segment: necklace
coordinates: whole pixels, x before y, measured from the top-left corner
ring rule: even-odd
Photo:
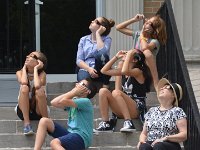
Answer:
[[[29,73],[27,74],[29,77],[33,77],[35,75],[33,73]]]

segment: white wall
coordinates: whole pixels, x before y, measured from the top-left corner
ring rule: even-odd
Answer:
[[[115,21],[116,25],[128,19],[133,17],[137,14],[139,13],[143,13],[143,0],[96,0],[97,2],[97,17],[100,16],[104,16],[109,19],[113,19]],[[133,42],[132,37],[130,37],[126,36],[121,33],[118,32],[114,26],[111,31],[110,36],[112,37],[111,56],[113,56],[118,51],[123,49],[128,50],[132,48],[132,44]],[[139,24],[135,23],[134,26],[130,25],[130,28],[132,28],[135,30],[139,30]]]
[[[200,21],[199,17],[200,11],[200,0],[171,0],[175,17],[178,30],[184,53],[186,59],[195,60],[195,59],[200,60]]]

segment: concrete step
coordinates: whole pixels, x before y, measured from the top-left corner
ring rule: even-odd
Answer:
[[[23,121],[19,120],[0,120],[0,134],[22,134],[23,132]],[[123,127],[124,119],[117,119],[117,123],[114,131],[117,132],[119,132],[122,127]],[[135,126],[137,131],[141,131],[142,129],[142,124],[139,119],[133,119],[133,122]],[[56,122],[60,124],[65,127],[66,127],[67,121],[66,119],[52,119]],[[34,132],[38,131],[37,130],[38,124],[39,121],[31,121],[31,124],[33,128]],[[94,129],[97,128],[101,120],[101,118],[97,118],[99,119],[94,119]]]
[[[20,120],[14,110],[15,107],[0,107],[0,121],[9,120]],[[68,116],[67,112],[61,109],[50,106],[49,109],[50,107],[50,113],[49,117],[53,119],[66,119]],[[92,107],[94,108],[94,119],[100,118],[101,117],[99,107],[97,106]],[[111,117],[111,112],[109,114]]]
[[[132,119],[134,125],[137,131],[142,131],[142,126],[143,126],[140,120],[141,119]],[[117,119],[117,121],[116,125],[114,129],[115,132],[120,132],[120,129],[123,127],[124,119]],[[99,119],[95,119],[94,124],[94,128],[97,128],[99,124],[102,120],[101,118],[97,118]]]
[[[0,120],[19,120],[19,119],[14,109],[16,108],[14,107],[0,107]],[[50,118],[57,119],[65,119],[67,116],[67,114],[64,110],[56,108],[55,107],[49,106],[50,110]],[[100,110],[95,110],[98,111]]]
[[[91,147],[87,149],[90,150],[136,150],[138,149],[134,146],[102,146],[104,147],[100,146],[102,147]],[[23,147],[19,148],[0,148],[0,150],[35,150],[33,148],[27,147]],[[49,147],[45,147],[47,148],[43,147],[42,150],[51,150],[51,148]]]
[[[104,133],[94,134],[93,137],[93,142],[91,146],[92,147],[110,147],[114,146],[123,147],[130,146],[134,146],[137,144],[140,132],[136,131],[135,132],[127,134],[127,133],[114,132],[112,133]],[[35,139],[35,135],[29,136],[24,136],[23,134],[17,133],[19,134],[0,134],[0,148],[14,148],[29,147],[33,147],[34,145]],[[45,147],[49,147],[49,144],[52,139],[52,137],[48,136],[46,138],[43,146]],[[8,142],[9,141],[11,142]]]
[[[19,119],[14,111],[14,107],[1,107],[0,110],[0,150],[7,150],[5,149],[12,150],[32,150],[34,143],[35,139],[35,135],[31,136],[24,136],[22,132],[23,126],[23,122]],[[120,129],[123,125],[124,119],[118,119],[117,124],[113,133],[102,133],[94,134],[92,146],[88,149],[93,150],[125,150],[136,149],[136,147],[142,127],[142,125],[138,118],[133,120],[136,127],[137,131],[128,134],[119,132]],[[54,98],[59,95],[68,91],[73,87],[75,83],[65,82],[60,83],[48,83],[47,89],[48,99],[48,103]],[[67,113],[61,109],[50,107],[50,117],[57,122],[64,126],[66,126]],[[100,112],[98,107],[99,103],[98,99],[99,95],[97,94],[92,100],[94,108],[94,128],[96,128],[101,120]],[[157,105],[158,103],[155,92],[150,92],[147,96],[147,106],[149,107]],[[44,150],[49,150],[49,144],[52,137],[48,136],[47,137],[44,144]],[[31,121],[32,126],[34,131],[36,132],[38,124],[38,121]],[[111,117],[111,112],[109,114]]]

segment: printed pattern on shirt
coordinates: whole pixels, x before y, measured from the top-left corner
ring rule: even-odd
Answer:
[[[186,117],[186,115],[182,109],[178,107],[174,107],[168,110],[162,111],[159,110],[159,107],[154,107],[150,109],[145,115],[146,126],[148,134],[147,135],[147,141],[153,141],[157,139],[159,139],[166,136],[173,135],[178,133],[178,129],[176,123],[176,121]]]

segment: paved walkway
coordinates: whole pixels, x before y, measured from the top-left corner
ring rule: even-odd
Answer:
[[[191,82],[193,88],[197,103],[199,110],[200,112],[200,65],[194,65],[190,66],[188,65],[189,74]]]

